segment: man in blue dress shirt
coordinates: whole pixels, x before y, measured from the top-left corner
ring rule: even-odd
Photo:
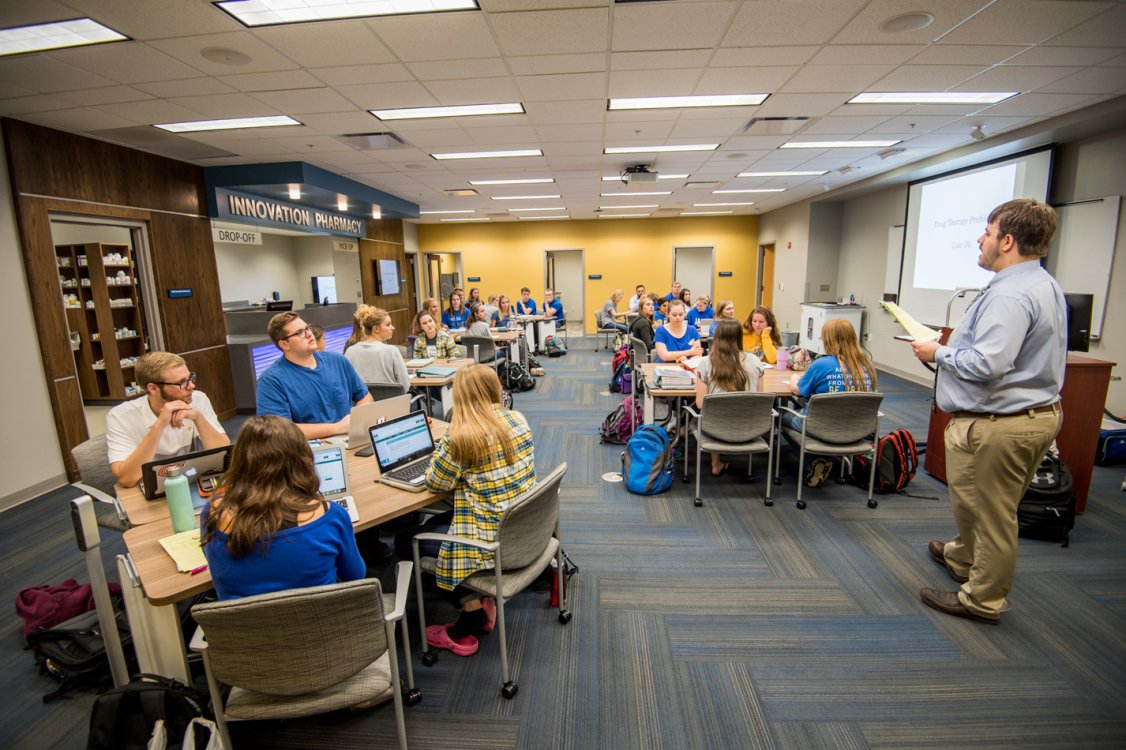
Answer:
[[[296,423],[309,440],[348,433],[352,405],[371,402],[372,397],[350,362],[340,354],[317,350],[315,340],[308,325],[295,312],[286,312],[273,316],[268,325],[268,333],[283,355],[264,372],[257,382],[257,413],[282,416]]]
[[[911,343],[919,360],[937,364],[936,404],[953,417],[945,431],[946,471],[957,534],[952,542],[930,541],[928,552],[962,587],[953,593],[924,587],[920,595],[925,604],[947,614],[997,625],[1015,576],[1018,545],[1017,506],[1063,422],[1059,398],[1066,361],[1066,306],[1059,284],[1039,265],[1057,225],[1053,208],[1032,199],[1016,199],[993,209],[979,243],[979,266],[996,273],[981,294],[971,303],[945,347],[933,341]]]

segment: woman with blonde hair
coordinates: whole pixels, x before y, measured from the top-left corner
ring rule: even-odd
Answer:
[[[389,314],[380,308],[368,307],[359,321],[364,335],[362,340],[347,350],[344,355],[352,364],[363,383],[398,383],[402,385],[405,393],[410,386],[409,374],[406,368],[401,351],[397,346],[387,343],[393,336],[395,329]]]
[[[777,350],[781,345],[781,340],[778,332],[776,319],[769,307],[761,306],[756,306],[743,324],[743,339],[742,348],[754,354],[770,364],[777,364]]]
[[[719,323],[722,319],[730,319],[735,320],[735,306],[733,301],[729,300],[720,300],[715,307],[715,317],[708,331],[708,336],[714,336]]]
[[[441,328],[428,310],[424,308],[417,313],[412,324],[412,329],[417,329],[413,347],[413,357],[419,359],[430,357],[449,358],[455,358],[459,356],[455,341],[446,329]]]
[[[628,333],[628,328],[625,324],[618,321],[617,318],[624,318],[628,316],[628,312],[623,311],[619,311],[615,308],[624,296],[622,289],[615,289],[610,298],[602,307],[600,315],[600,327],[612,327],[624,333]]]
[[[453,385],[453,412],[449,428],[439,441],[425,477],[427,488],[435,492],[453,492],[454,510],[411,532],[438,531],[486,542],[496,542],[500,520],[508,502],[534,487],[536,479],[532,433],[523,414],[503,407],[501,386],[495,370],[477,363],[458,369]],[[496,616],[495,601],[459,586],[462,580],[476,572],[494,568],[494,554],[454,543],[425,541],[419,544],[420,557],[436,557],[436,583],[461,614],[455,623],[427,627],[427,641],[431,647],[449,650],[460,656],[469,656],[478,650],[477,636],[492,631]],[[409,556],[411,535],[400,535],[395,546],[401,557]]]
[[[825,355],[817,358],[797,381],[792,380],[790,386],[792,393],[807,399],[816,394],[851,391],[874,392],[877,387],[877,377],[875,368],[870,358],[860,347],[857,333],[850,322],[842,317],[827,320],[821,330],[821,339]],[[782,423],[797,431],[801,430],[800,418],[788,412],[783,412]]]
[[[362,303],[357,305],[353,318],[353,329],[343,348],[344,352],[356,344],[363,340],[364,336],[361,319],[372,310],[377,309],[373,306]]]
[[[498,300],[497,311],[492,314],[490,322],[493,328],[505,329],[515,324],[515,314],[512,308],[509,298],[505,295],[501,295]]]
[[[758,357],[741,349],[741,326],[735,319],[720,319],[717,325],[709,354],[702,359],[696,370],[696,406],[702,408],[704,397],[714,393],[756,391],[764,368]],[[727,467],[719,453],[711,453],[712,475],[719,476]]]
[[[279,416],[251,416],[245,421],[232,450],[230,466],[224,476],[223,488],[201,511],[201,542],[218,598],[224,600],[289,589],[316,586],[361,579],[367,571],[357,547],[351,521],[342,506],[324,500],[319,491],[319,480],[307,440],[295,424]]]

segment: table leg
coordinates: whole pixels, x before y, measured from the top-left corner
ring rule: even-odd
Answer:
[[[161,675],[179,680],[190,685],[190,676],[179,615],[175,604],[154,606],[145,596],[131,559],[128,555],[117,555],[118,576],[122,584],[124,601],[140,672]]]

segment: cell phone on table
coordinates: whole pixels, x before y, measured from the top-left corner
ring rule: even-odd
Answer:
[[[356,456],[361,457],[369,457],[374,455],[374,447],[370,445],[360,449],[356,452]]]

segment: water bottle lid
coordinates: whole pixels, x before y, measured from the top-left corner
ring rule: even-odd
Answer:
[[[168,464],[158,470],[158,474],[164,478],[168,478],[180,476],[183,472],[184,464],[180,463],[176,463],[172,464]]]

